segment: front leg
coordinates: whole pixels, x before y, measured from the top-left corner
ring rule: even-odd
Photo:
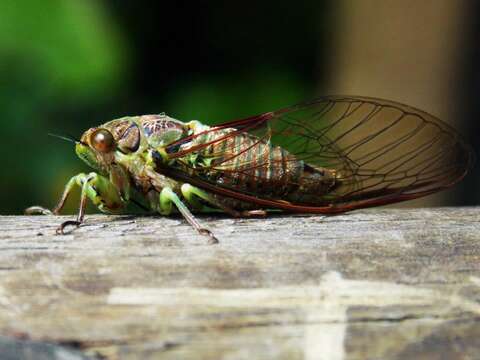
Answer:
[[[62,209],[72,190],[76,186],[81,187],[81,193],[79,210],[76,221],[67,221],[61,224],[57,230],[57,233],[63,234],[65,227],[70,225],[79,226],[83,221],[85,213],[87,198],[91,200],[94,205],[101,211],[107,213],[114,213],[124,208],[126,204],[125,200],[120,196],[119,191],[115,185],[111,183],[109,179],[94,172],[87,174],[81,173],[71,178],[67,184],[58,205],[54,208],[53,213],[58,214]]]

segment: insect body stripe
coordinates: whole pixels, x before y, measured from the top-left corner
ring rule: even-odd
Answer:
[[[329,180],[324,175],[325,171],[316,170],[310,167],[309,174],[304,173],[304,162],[298,159],[280,146],[272,146],[268,139],[259,138],[248,133],[244,133],[227,137],[228,134],[236,133],[234,129],[225,128],[216,132],[208,133],[202,140],[209,144],[198,153],[206,159],[213,154],[214,158],[210,166],[206,165],[204,176],[221,185],[233,188],[250,193],[260,192],[266,196],[278,199],[285,196],[292,198],[303,198],[302,191],[315,193],[324,192],[330,187],[334,181],[331,174]],[[199,145],[193,142],[192,146],[196,147]]]

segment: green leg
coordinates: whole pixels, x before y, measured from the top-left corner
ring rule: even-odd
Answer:
[[[214,210],[202,204],[198,201],[199,198],[210,204],[214,205],[212,199],[210,195],[204,191],[185,182],[181,187],[181,191],[183,196],[196,210],[201,211],[207,211]]]
[[[211,231],[205,228],[200,224],[187,207],[180,199],[176,193],[169,187],[164,187],[159,196],[160,200],[160,213],[163,215],[169,215],[172,211],[172,204],[174,204],[178,210],[183,216],[189,224],[193,226],[200,234],[205,235],[209,237],[209,243],[212,244],[218,243],[218,239],[215,237]]]
[[[81,173],[71,178],[67,184],[58,205],[54,208],[53,213],[58,214],[62,209],[72,190],[76,186],[81,187],[81,197],[79,211],[76,221],[67,221],[61,224],[56,233],[63,233],[65,227],[69,225],[79,226],[82,222],[84,218],[87,199],[90,199],[95,206],[97,206],[100,211],[108,213],[114,213],[120,210],[125,206],[125,202],[120,196],[116,187],[105,177],[93,172],[88,174]]]
[[[39,206],[32,206],[30,207],[25,209],[24,212],[25,215],[52,215],[52,211],[46,208]]]
[[[196,209],[200,211],[209,211],[214,210],[201,204],[198,200],[199,198],[210,204],[214,207],[220,209],[225,212],[234,217],[244,217],[261,216],[265,216],[266,212],[263,210],[256,210],[238,211],[226,206],[212,197],[210,194],[202,190],[187,183],[184,183],[181,187],[182,194],[189,203]]]

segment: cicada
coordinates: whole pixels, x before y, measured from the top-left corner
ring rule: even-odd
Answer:
[[[75,151],[95,172],[77,174],[69,180],[61,198],[53,213],[59,214],[72,189],[78,185],[81,189],[80,208],[76,220],[64,222],[57,231],[62,233],[67,225],[80,225],[84,220],[85,209],[88,199],[104,213],[119,213],[132,201],[164,216],[177,211],[200,233],[206,235],[211,243],[218,242],[211,231],[201,225],[193,213],[219,211],[238,217],[263,216],[270,212],[334,214],[364,208],[389,204],[421,197],[448,188],[463,178],[473,162],[473,153],[457,132],[448,125],[431,115],[409,106],[390,101],[365,97],[331,96],[255,116],[211,126],[195,121],[183,122],[163,114],[122,117],[89,129],[75,143]]]

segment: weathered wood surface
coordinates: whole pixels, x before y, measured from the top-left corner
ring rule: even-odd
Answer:
[[[480,208],[442,208],[438,209],[373,209],[332,217],[310,216],[277,216],[267,219],[202,218],[221,240],[220,245],[206,245],[206,241],[178,218],[89,215],[84,226],[62,237],[54,234],[56,226],[68,217],[38,216],[0,217],[0,334],[30,346],[32,341],[45,341],[72,346],[89,356],[102,356],[109,359],[375,359],[480,359]],[[51,358],[64,359],[53,351]],[[7,338],[1,337],[0,350]]]

